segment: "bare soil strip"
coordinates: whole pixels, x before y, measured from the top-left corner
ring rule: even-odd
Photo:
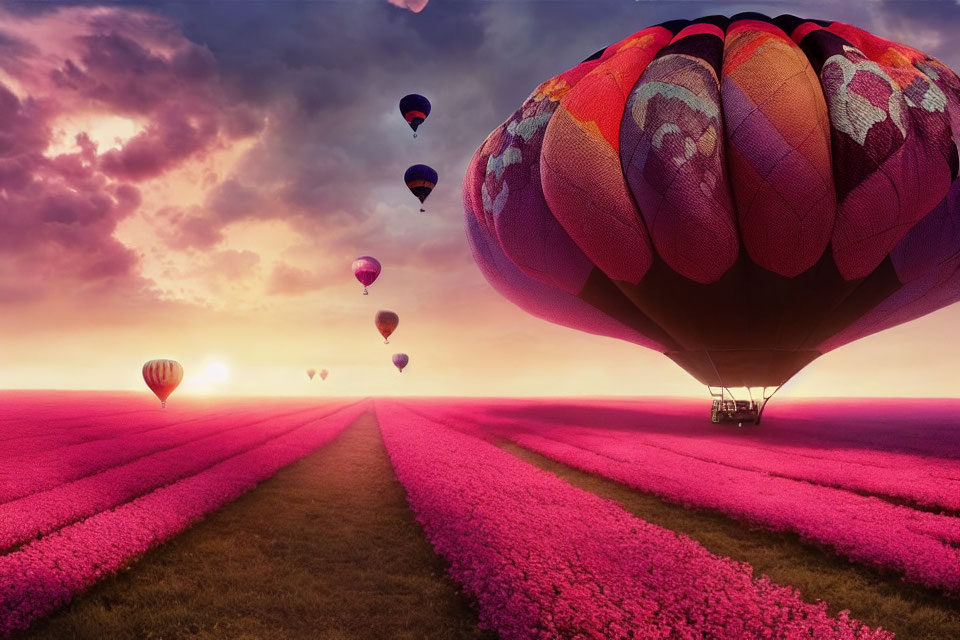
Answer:
[[[477,617],[456,585],[445,576],[443,562],[434,553],[407,504],[405,493],[394,475],[373,414],[365,414],[327,446],[277,473],[274,477],[172,541],[156,549],[125,570],[106,579],[67,607],[14,638],[138,639],[217,638],[236,640],[269,639],[398,640],[495,638],[476,629]]]
[[[565,480],[575,486],[621,504],[625,510],[646,521],[686,535],[698,541],[714,554],[750,563],[756,576],[766,573],[775,583],[796,586],[807,601],[825,600],[833,613],[847,608],[854,617],[873,627],[879,626],[895,632],[898,640],[941,640],[960,637],[960,598],[949,597],[937,591],[903,582],[897,576],[855,565],[824,548],[803,542],[797,535],[756,529],[722,514],[701,509],[689,509],[637,491],[616,482],[580,471],[508,442],[500,442],[501,447],[516,456]]]

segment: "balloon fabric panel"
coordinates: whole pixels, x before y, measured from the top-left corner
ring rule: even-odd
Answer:
[[[719,95],[718,66],[723,47],[722,30],[713,25],[691,25],[675,37],[671,44],[660,51],[629,96],[620,130],[620,156],[625,175],[657,252],[670,267],[692,280],[703,283],[716,281],[731,267],[739,252],[739,239],[727,173]]]
[[[584,253],[611,279],[635,283],[640,281],[650,265],[652,258],[650,239],[625,181],[619,158],[619,128],[627,95],[657,51],[669,43],[673,35],[661,26],[643,30],[608,49],[613,52],[567,92],[547,126],[541,154],[540,167],[544,196],[554,216]],[[588,217],[581,214],[584,210],[592,212]]]

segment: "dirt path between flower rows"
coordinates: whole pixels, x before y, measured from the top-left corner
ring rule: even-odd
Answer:
[[[798,535],[760,530],[718,513],[700,509],[688,509],[607,479],[583,472],[511,443],[502,441],[500,447],[519,458],[556,475],[574,486],[619,503],[628,512],[646,521],[686,535],[699,542],[714,554],[750,563],[756,575],[767,574],[775,583],[796,586],[809,603],[821,599],[829,603],[832,615],[843,609],[850,609],[852,616],[873,627],[880,626],[896,633],[897,640],[942,640],[960,637],[960,598],[950,598],[933,590],[900,581],[897,577],[855,565],[825,549],[802,542]]]
[[[325,447],[281,471],[260,486],[116,575],[106,579],[67,607],[13,638],[142,639],[204,639],[449,640],[494,638],[477,630],[477,618],[458,589],[444,574],[442,561],[435,555],[408,507],[404,490],[395,477],[374,416],[368,412]]]

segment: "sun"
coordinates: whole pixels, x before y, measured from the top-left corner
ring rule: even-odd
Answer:
[[[207,365],[204,378],[209,382],[216,383],[225,382],[229,377],[230,372],[228,366],[221,362],[212,362]]]

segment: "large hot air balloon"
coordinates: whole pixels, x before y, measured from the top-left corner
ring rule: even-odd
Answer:
[[[397,328],[399,321],[398,315],[392,311],[384,310],[379,310],[375,317],[375,323],[378,330],[384,338],[384,343],[389,344],[388,338]]]
[[[311,368],[312,369],[307,369],[306,372],[310,380],[312,380],[316,374],[316,370]]]
[[[392,360],[393,364],[397,367],[400,373],[402,373],[403,369],[408,365],[409,359],[408,355],[403,353],[397,353],[392,356]]]
[[[183,368],[177,361],[165,359],[154,359],[143,364],[142,373],[144,380],[147,385],[161,401],[161,407],[165,408],[166,401],[183,379]]]
[[[380,262],[376,259],[370,256],[360,256],[352,264],[352,269],[354,274],[357,279],[363,286],[363,295],[368,295],[367,287],[371,285],[378,277],[382,268]]]
[[[468,166],[463,193],[468,236],[481,271],[502,294],[532,314],[566,326],[623,339],[664,353],[709,389],[714,397],[714,421],[758,419],[769,396],[816,357],[851,341],[926,314],[960,299],[960,190],[957,143],[960,138],[960,82],[953,70],[923,53],[843,23],[751,14],[664,23],[639,31],[540,85],[520,108],[485,140]],[[728,390],[747,387],[750,399],[735,400]]]
[[[417,138],[417,129],[426,119],[430,115],[431,105],[428,99],[421,95],[417,94],[409,94],[400,99],[399,105],[400,111],[413,131],[413,137]]]
[[[325,380],[328,376],[328,370],[324,369],[322,369],[319,373],[321,380]]]
[[[438,181],[438,175],[436,171],[427,165],[419,164],[411,166],[407,169],[404,175],[404,180],[407,186],[410,190],[418,199],[422,205],[427,197],[428,197]],[[421,207],[420,212],[424,212],[425,208]]]

